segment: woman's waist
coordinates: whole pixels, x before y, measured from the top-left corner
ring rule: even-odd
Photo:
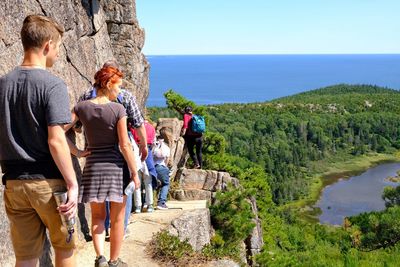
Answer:
[[[114,147],[104,147],[98,148],[100,147],[92,148],[88,147],[87,149],[90,151],[90,155],[87,158],[87,159],[92,158],[97,158],[99,157],[104,158],[119,159],[123,159],[123,156],[121,152],[120,151],[118,146]]]
[[[115,151],[119,151],[119,146],[115,144],[110,144],[112,145],[88,145],[87,149],[93,153],[102,152]]]

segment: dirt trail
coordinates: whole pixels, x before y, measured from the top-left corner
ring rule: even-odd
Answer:
[[[120,257],[132,267],[155,267],[160,265],[158,264],[145,253],[145,248],[147,244],[151,239],[154,233],[156,233],[170,225],[171,221],[178,217],[186,210],[204,208],[206,207],[206,201],[198,200],[200,201],[170,201],[167,203],[170,209],[166,210],[156,210],[152,213],[148,213],[132,214],[130,218],[128,228],[130,235],[126,237],[123,243]],[[94,266],[95,253],[92,242],[87,242],[83,247],[78,250],[77,257],[77,267],[89,267]],[[105,255],[108,260],[109,257],[109,242],[105,242]]]

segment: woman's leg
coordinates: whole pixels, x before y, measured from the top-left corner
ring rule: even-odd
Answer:
[[[192,159],[194,166],[198,165],[197,157],[195,156],[194,149],[195,143],[195,139],[191,137],[185,137],[185,142],[191,159]]]
[[[202,137],[197,137],[195,140],[196,149],[196,153],[197,163],[200,167],[201,169],[203,164],[202,159],[202,148],[203,142]]]
[[[123,203],[110,202],[110,216],[112,224],[111,223],[110,244],[110,260],[113,261],[117,260],[119,256],[124,234],[124,221],[126,201],[126,197],[125,195]]]
[[[104,255],[104,243],[105,239],[104,230],[104,226],[106,215],[106,210],[105,203],[100,203],[90,202],[92,217],[92,235],[94,248],[97,256]]]

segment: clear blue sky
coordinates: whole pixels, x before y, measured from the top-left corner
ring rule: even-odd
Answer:
[[[146,34],[145,45],[143,51],[146,55],[209,54],[339,54],[400,53],[400,0],[243,0],[136,0],[137,16],[141,27],[145,29]]]

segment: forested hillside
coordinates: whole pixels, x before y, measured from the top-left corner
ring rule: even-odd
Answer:
[[[258,258],[258,262],[263,266],[396,266],[400,259],[398,239],[400,241],[399,220],[399,190],[385,190],[385,200],[389,203],[387,211],[367,213],[348,219],[344,228],[338,228],[310,223],[301,220],[297,211],[283,204],[308,196],[311,182],[315,181],[316,175],[325,172],[327,167],[337,160],[344,161],[365,157],[369,158],[378,153],[393,154],[400,148],[400,93],[394,90],[366,85],[355,86],[347,85],[337,85],[263,103],[243,104],[228,104],[195,108],[195,112],[205,114],[207,121],[207,133],[205,137],[205,168],[224,170],[239,178],[245,189],[245,194],[251,194],[256,197],[263,226],[265,245],[264,250]],[[178,113],[172,109],[162,108],[151,109],[153,119],[161,117],[179,117]],[[169,107],[191,103],[169,90],[166,94]],[[217,233],[228,237],[227,227],[219,229],[217,224]],[[218,209],[218,214],[225,212]],[[229,209],[230,215],[235,213]],[[246,223],[244,217],[241,223]]]
[[[373,152],[392,152],[400,147],[400,95],[398,91],[371,86],[356,86],[338,85],[272,101],[267,103],[248,104],[244,105],[230,104],[209,107],[209,129],[222,134],[227,142],[226,151],[231,154],[246,158],[263,166],[271,178],[270,184],[272,189],[273,198],[276,203],[283,203],[297,199],[307,194],[311,176],[315,171],[310,163],[337,154],[345,154],[358,155]]]

